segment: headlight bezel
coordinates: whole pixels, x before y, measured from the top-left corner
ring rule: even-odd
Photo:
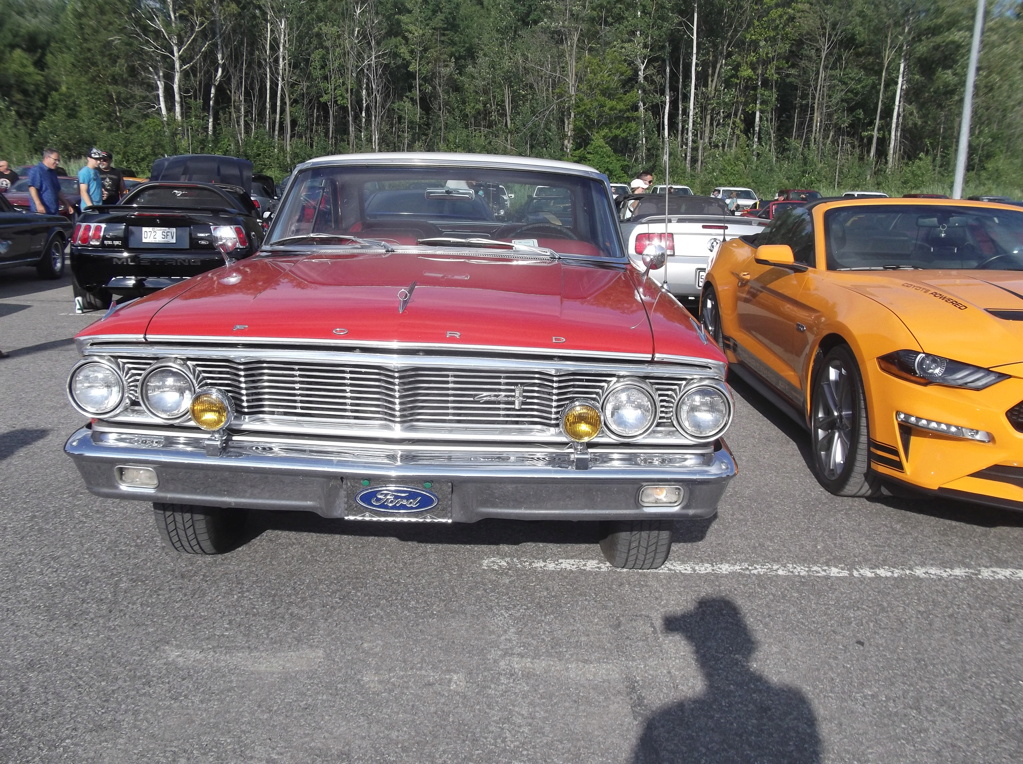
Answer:
[[[100,419],[115,416],[129,406],[128,395],[128,386],[124,371],[119,362],[112,358],[101,356],[91,356],[83,359],[76,363],[69,374],[66,385],[66,390],[70,403],[76,411],[91,419]],[[116,384],[116,398],[113,404],[104,408],[93,410],[88,408],[81,403],[74,393],[74,382],[81,371],[86,367],[93,365],[98,366],[112,373]]]
[[[881,370],[898,378],[923,386],[936,385],[955,389],[976,390],[983,390],[1008,378],[1010,376],[989,369],[920,350],[904,349],[891,352],[878,357],[877,361]],[[927,366],[941,371],[928,371]]]
[[[677,430],[686,437],[698,443],[709,443],[721,438],[729,428],[734,417],[734,401],[727,385],[722,381],[706,379],[700,379],[689,382],[681,389],[672,409],[672,419]],[[720,424],[713,429],[706,432],[698,432],[685,425],[682,410],[684,401],[701,390],[711,391],[723,402],[725,411]]]
[[[147,414],[161,421],[173,424],[185,421],[190,419],[190,408],[191,402],[200,386],[200,380],[194,370],[184,361],[174,358],[165,358],[154,363],[143,372],[138,381],[137,395],[140,404]],[[167,370],[171,370],[181,375],[190,387],[190,391],[185,402],[176,409],[177,413],[172,412],[164,413],[154,406],[149,394],[146,389],[147,383],[154,374]]]
[[[604,432],[610,437],[618,441],[634,441],[642,438],[650,433],[656,426],[660,418],[660,402],[656,389],[646,380],[636,377],[624,377],[614,381],[605,392],[601,399],[600,408]],[[617,396],[628,390],[634,390],[640,392],[650,403],[651,413],[647,422],[639,429],[632,432],[626,432],[615,424],[614,414],[620,413],[620,408],[614,411],[609,410]]]

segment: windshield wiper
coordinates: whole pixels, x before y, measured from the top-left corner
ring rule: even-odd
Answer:
[[[903,270],[920,270],[924,268],[915,265],[901,264],[887,264],[878,266],[861,266],[843,267],[835,268],[836,271],[880,271]]]
[[[347,244],[354,244],[360,246],[375,246],[383,248],[388,253],[396,251],[390,245],[383,241],[375,239],[364,239],[350,234],[336,233],[324,233],[320,232],[291,236],[276,240],[264,248],[271,249],[304,241],[317,241],[336,240],[343,246]]]
[[[533,252],[558,258],[557,252],[547,248],[480,237],[467,238],[457,237],[431,237],[417,240],[417,243],[430,246],[445,246],[482,248]]]

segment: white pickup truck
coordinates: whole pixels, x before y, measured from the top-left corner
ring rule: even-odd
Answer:
[[[688,307],[694,308],[698,303],[709,261],[723,241],[760,232],[770,221],[751,217],[733,216],[722,200],[713,197],[670,194],[629,195],[619,200],[621,227],[629,253],[642,254],[647,247],[660,244],[667,249],[666,268],[651,272],[651,276],[666,284],[670,292]]]

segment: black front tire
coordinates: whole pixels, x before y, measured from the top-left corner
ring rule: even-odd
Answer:
[[[701,297],[700,314],[701,324],[708,335],[715,341],[719,348],[723,348],[723,331],[721,325],[721,314],[717,296],[713,287],[708,286],[704,290]]]
[[[47,243],[36,267],[39,277],[46,279],[58,279],[63,275],[66,265],[65,242],[61,235],[55,235]]]
[[[880,492],[880,481],[870,468],[868,415],[862,378],[855,359],[850,349],[842,344],[830,350],[816,367],[813,377],[810,414],[811,445],[815,477],[824,488],[834,495],[851,497],[874,496]]]
[[[202,555],[215,555],[232,551],[240,545],[244,537],[246,513],[242,509],[216,508],[174,503],[153,503],[154,517],[161,536],[167,544],[180,553]]]
[[[600,548],[607,561],[614,567],[622,569],[649,570],[661,567],[667,559],[671,551],[674,521],[668,520],[641,520],[639,521],[620,521],[604,523],[604,536],[600,542]]]

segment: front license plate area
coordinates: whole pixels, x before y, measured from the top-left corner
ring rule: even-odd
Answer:
[[[419,482],[364,480],[353,479],[344,481],[344,499],[343,518],[348,519],[369,520],[391,522],[452,522],[451,503],[452,490],[451,483],[427,481]]]
[[[702,288],[704,284],[706,273],[706,269],[696,269],[696,285],[698,288]]]
[[[175,228],[151,227],[144,227],[142,230],[142,239],[143,243],[164,244],[171,244],[176,243],[176,236],[177,232]]]

